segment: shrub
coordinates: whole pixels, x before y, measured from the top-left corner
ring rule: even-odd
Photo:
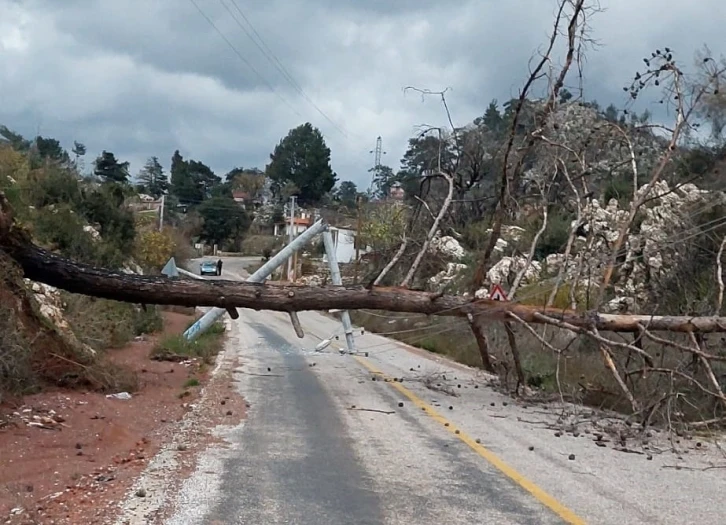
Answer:
[[[489,241],[490,234],[486,231],[491,227],[490,221],[479,221],[467,224],[462,233],[464,246],[469,250],[474,251],[484,251]]]
[[[551,211],[548,216],[547,226],[540,238],[535,250],[535,258],[542,259],[548,255],[561,252],[564,248],[570,235],[570,228],[573,217],[563,212],[555,211]],[[536,227],[537,231],[541,226],[541,219]]]
[[[34,219],[31,228],[32,233],[38,242],[53,250],[57,250],[63,255],[75,260],[91,263],[99,262],[101,251],[89,233],[84,231],[85,221],[66,204],[62,204],[55,207],[40,208],[34,215]]]
[[[603,192],[603,198],[605,206],[613,198],[617,200],[622,205],[627,206],[627,205],[632,197],[633,191],[633,181],[623,177],[613,177],[606,185]]]
[[[128,303],[95,298],[74,294],[62,293],[63,300],[66,304],[65,315],[76,336],[79,340],[100,351],[122,346],[137,336],[146,333],[152,333],[161,329],[163,321],[158,307],[148,305],[144,308]]]
[[[240,249],[241,253],[245,255],[258,255],[265,256],[265,253],[272,253],[273,250],[278,249],[284,242],[284,237],[277,237],[270,235],[251,235],[244,239],[241,244]]]
[[[173,254],[175,246],[173,237],[167,231],[160,231],[152,230],[141,232],[138,236],[135,243],[135,260],[145,269],[160,270]]]
[[[541,306],[545,306],[553,289],[554,281],[547,281],[543,283],[535,283],[524,286],[518,289],[516,299],[523,304]],[[571,305],[570,303],[571,283],[566,282],[562,282],[557,291],[552,306],[556,308],[569,309]],[[587,294],[586,290],[578,290],[575,295],[578,311],[587,309]]]
[[[206,363],[211,363],[222,347],[222,336],[225,332],[225,325],[221,322],[216,322],[206,331],[191,341],[184,338],[183,334],[179,334],[167,336],[161,339],[152,351],[150,356],[154,359],[176,361],[183,358],[200,358]]]

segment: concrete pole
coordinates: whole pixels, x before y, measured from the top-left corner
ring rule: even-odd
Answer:
[[[165,196],[163,193],[161,197],[160,214],[159,227],[159,231],[163,230],[164,215],[165,201]]]
[[[295,196],[290,196],[290,223],[288,235],[288,243],[292,243],[294,238],[295,206]],[[292,266],[294,261],[291,257],[288,262],[287,276],[285,280],[292,282],[291,274],[292,276]]]
[[[327,258],[331,273],[331,278],[334,285],[342,285],[342,278],[340,272],[336,254],[335,247],[330,231],[327,230],[323,232],[323,240]],[[355,353],[356,351],[351,321],[349,312],[346,310],[341,313],[343,327],[345,333],[346,341],[349,353]]]
[[[306,230],[250,276],[246,280],[246,282],[261,283],[277,268],[285,263],[293,253],[301,248],[311,240],[312,238],[326,230],[327,224],[321,219]],[[223,315],[227,311],[223,308],[215,307],[206,312],[202,317],[185,331],[183,335],[187,340],[193,340],[207,329]]]

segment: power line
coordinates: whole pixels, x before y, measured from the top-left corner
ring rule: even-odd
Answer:
[[[239,27],[240,27],[260,51],[298,93],[322,116],[339,132],[348,139],[347,133],[340,127],[324,112],[313,101],[289,72],[266,43],[247,16],[243,12],[235,0],[230,0],[232,4],[246,23],[248,24],[252,32],[257,37],[257,41],[246,27],[243,26],[223,0],[218,0],[230,14]]]
[[[278,69],[290,82],[295,88],[302,92],[302,88],[291,75],[269,47],[251,22],[238,5],[235,0],[230,0],[240,15],[250,27],[250,28],[259,41],[262,46],[272,58],[279,67]],[[245,31],[249,37],[249,32]],[[264,54],[265,51],[261,49]],[[222,0],[219,1],[223,3]]]
[[[195,0],[190,0],[190,1],[207,21],[227,44],[242,62],[257,75],[258,78],[285,104],[300,118],[304,118],[291,104],[276,91],[274,87],[241,53],[224,34],[204,12],[199,6]]]

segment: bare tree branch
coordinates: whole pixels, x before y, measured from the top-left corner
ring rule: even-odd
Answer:
[[[514,148],[514,143],[522,109],[533,85],[541,75],[544,68],[548,63],[558,37],[562,19],[565,14],[565,8],[571,3],[567,0],[560,0],[552,32],[545,52],[525,83],[520,93],[514,113],[504,155],[499,194],[491,234],[486,248],[476,270],[471,289],[471,293],[475,293],[483,284],[490,265],[490,261],[498,240],[501,236],[502,225],[511,199],[511,186],[515,184],[525,158],[523,153],[514,164],[510,172],[511,158]],[[583,16],[585,0],[574,0],[573,10],[568,23],[568,38],[567,59],[558,76],[551,93],[542,120],[545,121],[554,109],[560,89],[571,66],[576,46],[576,36],[578,22]],[[526,149],[530,148],[535,144],[531,138],[527,143]]]

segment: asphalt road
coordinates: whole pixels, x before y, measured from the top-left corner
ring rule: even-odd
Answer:
[[[228,446],[210,449],[200,460],[197,471],[183,486],[170,524],[464,524],[547,524],[551,523],[644,524],[723,524],[724,468],[726,459],[711,442],[657,443],[654,437],[651,454],[627,453],[596,445],[588,428],[588,412],[580,413],[580,433],[559,435],[551,427],[558,415],[544,407],[520,405],[490,389],[482,373],[410,349],[377,335],[357,333],[356,344],[368,357],[339,354],[343,339],[339,321],[309,311],[299,314],[307,337],[298,340],[285,314],[242,310],[239,320],[229,321],[230,335],[226,354],[238,357],[241,364],[236,371],[236,387],[251,405],[245,423],[223,432]],[[322,352],[315,352],[316,343],[335,334],[340,338]],[[243,276],[242,261],[224,264],[230,276]],[[452,389],[456,397],[429,387],[435,384]]]
[[[221,257],[223,262],[222,277],[234,279],[242,279],[248,275],[246,271],[249,267],[260,264],[263,259],[259,256],[242,256],[238,257]],[[207,257],[190,259],[186,268],[194,273],[199,274],[199,264],[203,261],[217,261],[220,257],[208,256]]]

